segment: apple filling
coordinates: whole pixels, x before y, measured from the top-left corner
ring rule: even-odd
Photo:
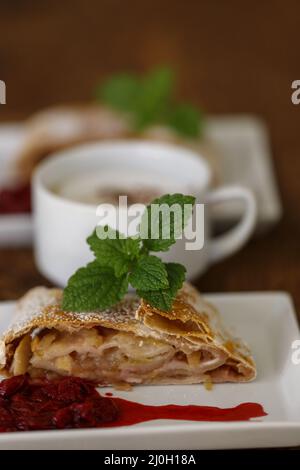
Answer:
[[[234,365],[225,365],[227,358],[226,353],[220,350],[210,349],[209,345],[198,346],[189,348],[185,347],[184,351],[179,348],[175,338],[169,342],[161,341],[153,338],[137,336],[129,332],[123,332],[98,327],[83,329],[73,332],[63,332],[53,329],[47,329],[38,333],[32,338],[29,334],[23,337],[15,349],[9,371],[14,375],[28,373],[33,376],[41,376],[50,373],[61,375],[71,375],[96,381],[104,385],[151,383],[153,381],[161,383],[197,383],[200,379],[207,380],[210,370],[214,375],[214,381],[221,381],[225,373],[232,381],[235,373],[237,381],[241,373],[234,369]]]

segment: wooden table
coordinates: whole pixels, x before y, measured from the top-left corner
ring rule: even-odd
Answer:
[[[7,105],[0,105],[0,120],[25,117],[41,107],[63,101],[87,100],[92,94],[95,84],[105,76],[120,70],[132,70],[143,71],[158,63],[166,63],[177,68],[179,77],[178,95],[197,104],[212,113],[254,113],[266,120],[270,131],[276,170],[284,206],[284,215],[280,224],[268,234],[252,241],[240,253],[210,269],[197,283],[201,291],[286,290],[291,293],[300,312],[300,181],[300,107],[291,103],[291,81],[300,78],[298,40],[300,5],[297,1],[242,2],[231,0],[227,2],[166,0],[138,1],[91,0],[29,2],[2,2],[0,20],[0,79],[5,80],[7,87]],[[0,252],[0,299],[16,299],[31,286],[47,282],[37,273],[31,249],[2,250]]]
[[[176,68],[179,76],[178,96],[195,103],[211,113],[254,113],[265,120],[270,130],[275,167],[284,207],[284,215],[280,224],[265,236],[254,239],[238,254],[212,268],[197,281],[198,288],[207,292],[223,291],[285,290],[291,293],[300,314],[300,107],[291,103],[291,82],[300,78],[299,43],[300,2],[296,0],[282,1],[209,1],[153,0],[149,1],[83,0],[10,2],[3,0],[1,4],[0,27],[0,78],[7,83],[7,104],[0,107],[1,121],[25,117],[39,108],[60,102],[84,100],[89,99],[97,82],[112,73],[122,70],[134,70],[142,72],[157,64],[168,64]],[[31,249],[1,249],[0,254],[0,300],[16,299],[32,286],[49,283],[37,272]]]

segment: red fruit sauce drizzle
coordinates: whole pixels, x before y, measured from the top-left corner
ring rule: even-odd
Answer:
[[[31,195],[30,184],[19,186],[12,188],[8,188],[0,189],[0,214],[6,214],[27,213],[31,211]]]
[[[256,403],[244,403],[232,408],[222,408],[192,405],[181,406],[177,405],[150,406],[115,397],[109,392],[104,397],[97,392],[95,384],[86,380],[74,377],[66,377],[50,381],[46,379],[30,379],[26,374],[3,380],[0,384],[0,432],[7,432],[31,430],[106,427],[125,426],[157,419],[165,419],[199,421],[243,421],[258,417],[267,416],[262,406]]]
[[[261,405],[257,403],[244,403],[232,408],[221,408],[209,406],[187,405],[173,405],[173,404],[157,406],[146,405],[130,401],[116,397],[112,399],[119,409],[119,417],[114,421],[104,424],[105,427],[110,427],[130,425],[157,419],[183,420],[192,421],[247,421],[253,418],[265,416],[267,415]]]

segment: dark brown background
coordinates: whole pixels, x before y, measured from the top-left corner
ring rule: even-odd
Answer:
[[[252,241],[240,253],[210,269],[197,283],[202,291],[242,291],[283,289],[291,293],[300,312],[300,220],[299,216],[300,176],[300,106],[291,104],[291,81],[300,78],[299,43],[300,1],[253,0],[241,2],[237,0],[184,0],[124,0],[20,1],[0,0],[0,78],[7,83],[7,105],[0,107],[0,120],[25,117],[41,107],[63,101],[85,100],[91,97],[96,83],[111,73],[123,70],[134,70],[142,72],[157,64],[169,64],[177,70],[179,77],[178,95],[194,102],[211,113],[254,113],[265,119],[270,131],[275,165],[284,206],[284,216],[280,224],[266,236]],[[31,251],[26,249],[0,250],[0,299],[15,299],[30,287],[45,282],[36,270]]]

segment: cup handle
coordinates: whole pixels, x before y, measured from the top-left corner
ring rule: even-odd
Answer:
[[[224,234],[213,238],[210,243],[209,259],[212,264],[225,258],[231,255],[240,249],[245,244],[252,234],[255,227],[257,212],[257,204],[253,193],[247,188],[240,186],[226,186],[210,191],[207,195],[205,201],[208,205],[238,200],[243,202],[245,209],[241,219],[237,224],[237,225]]]

